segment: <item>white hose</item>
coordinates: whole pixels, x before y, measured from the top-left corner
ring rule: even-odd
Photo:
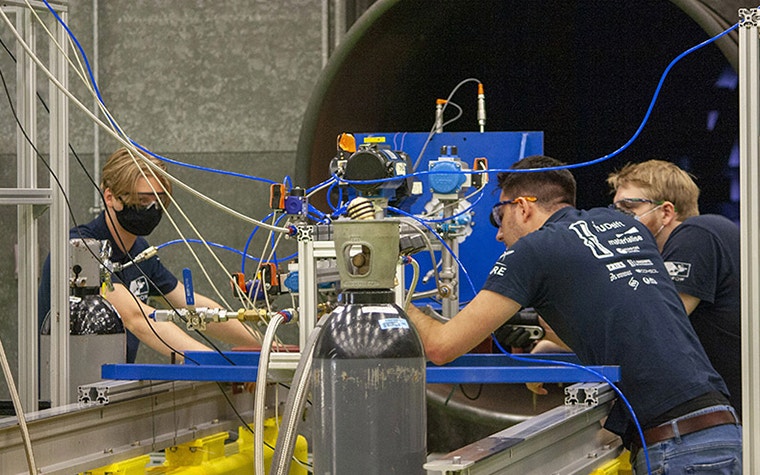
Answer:
[[[36,474],[37,470],[32,449],[30,437],[25,417],[21,403],[13,377],[1,339],[0,340],[0,361],[8,386],[21,431],[28,466],[31,474]]]
[[[305,348],[301,348],[302,353],[294,377],[294,386],[291,387],[286,404],[282,423],[280,427],[270,470],[270,475],[287,475],[290,467],[290,461],[293,455],[297,433],[297,426],[306,401],[306,397],[310,385],[314,346],[322,332],[324,323],[330,318],[326,316],[319,319],[315,327],[309,335]]]
[[[282,314],[276,313],[269,323],[262,344],[259,361],[256,383],[254,405],[254,466],[256,475],[265,475],[264,452],[264,423],[265,401],[269,358],[275,334],[278,327],[285,319]]]
[[[404,304],[403,310],[406,311],[411,303],[418,281],[419,281],[420,269],[418,262],[412,257],[408,256],[409,262],[413,268],[413,276]]]

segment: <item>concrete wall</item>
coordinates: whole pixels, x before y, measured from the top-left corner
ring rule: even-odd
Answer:
[[[73,0],[69,4],[68,23],[92,62],[98,63],[100,91],[107,106],[125,132],[134,140],[157,153],[182,162],[281,181],[294,173],[294,157],[303,112],[321,69],[321,2],[317,0],[112,0],[97,2],[98,58],[93,57],[93,1]],[[170,172],[190,186],[253,218],[263,218],[267,213],[268,185],[257,181],[209,173],[170,165]],[[0,335],[15,371],[17,363],[17,298],[14,249],[17,239],[15,206],[0,206],[0,323]],[[242,249],[253,227],[199,202],[184,192],[176,193],[179,203],[203,236],[210,241]],[[16,187],[15,122],[3,93],[0,103],[0,187]],[[70,113],[70,142],[91,175],[95,169],[93,122],[72,105]],[[72,155],[70,200],[77,223],[89,221],[94,203],[93,188]],[[172,245],[161,252],[162,259],[175,273],[188,266],[195,270],[197,291],[213,294],[183,245]],[[201,247],[195,248],[215,281],[228,298],[225,274]],[[0,49],[0,68],[15,100],[15,65],[5,51]],[[166,218],[149,240],[157,245],[179,237]],[[70,89],[90,108],[93,102],[74,73],[70,74]],[[48,213],[40,217],[40,261],[47,255]],[[99,140],[102,161],[117,147],[117,142],[101,130]],[[228,271],[239,271],[242,262],[235,253],[217,251]],[[0,39],[14,51],[15,41],[8,27],[0,22]],[[47,154],[46,121],[41,112],[39,147]],[[261,253],[265,232],[250,247],[252,253]],[[40,187],[48,184],[47,174],[40,162]],[[40,78],[38,90],[47,98],[47,84]],[[0,398],[7,398],[6,385],[0,383]],[[40,41],[42,56],[46,56],[46,42]],[[140,353],[139,360],[150,360],[152,355]],[[285,244],[283,252],[294,249],[292,243]],[[176,220],[185,221],[175,212]]]

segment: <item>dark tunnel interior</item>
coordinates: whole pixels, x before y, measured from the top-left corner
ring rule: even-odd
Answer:
[[[561,3],[542,0],[458,2],[458,1],[392,1],[384,10],[377,3],[354,27],[324,70],[310,103],[300,137],[297,162],[301,179],[315,185],[329,176],[328,163],[335,153],[335,138],[339,132],[407,131],[427,133],[432,125],[436,98],[445,98],[462,79],[478,78],[485,86],[488,131],[544,131],[544,153],[569,163],[585,162],[615,152],[632,138],[645,116],[663,72],[676,57],[734,23],[738,18],[721,19],[726,23],[708,34],[683,4],[664,0],[635,2],[575,1]],[[738,77],[725,44],[737,41],[729,35],[718,44],[714,42],[684,57],[674,65],[664,81],[651,115],[637,139],[625,151],[599,164],[573,170],[579,183],[578,207],[606,206],[611,199],[605,180],[608,173],[626,164],[655,158],[672,161],[694,174],[701,189],[701,213],[720,213],[738,221]],[[446,131],[476,131],[476,83],[467,83],[451,99],[463,108],[462,118],[446,127]],[[700,11],[710,10],[699,2],[693,2]],[[453,108],[445,117],[453,117]]]

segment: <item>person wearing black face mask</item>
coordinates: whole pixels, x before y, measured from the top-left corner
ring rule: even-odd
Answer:
[[[186,300],[184,285],[162,264],[157,255],[138,263],[131,263],[134,258],[150,247],[145,237],[151,233],[159,223],[165,209],[170,205],[171,183],[162,175],[152,171],[147,160],[166,171],[164,163],[151,157],[145,157],[123,147],[110,156],[103,168],[101,186],[105,208],[103,212],[91,222],[70,230],[70,238],[88,238],[110,241],[112,249],[111,262],[123,265],[123,269],[112,275],[113,289],[105,296],[119,314],[127,331],[126,362],[134,363],[140,341],[162,354],[169,356],[173,351],[210,350],[206,346],[190,336],[181,328],[170,322],[149,322],[146,317],[155,310],[147,304],[148,297],[163,295],[174,308],[184,308]],[[205,334],[235,345],[256,346],[261,344],[238,320],[221,323],[210,323]],[[48,312],[50,305],[49,258],[43,268],[38,303],[41,321]],[[204,296],[195,293],[195,305],[199,307],[218,308],[222,306]]]
[[[151,233],[160,222],[162,215],[162,210],[155,201],[146,207],[134,206],[125,206],[122,210],[115,213],[117,220],[122,227],[127,231],[138,236],[146,236]]]

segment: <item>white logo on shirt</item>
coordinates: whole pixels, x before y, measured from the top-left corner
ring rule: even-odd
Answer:
[[[569,229],[573,230],[582,241],[585,246],[589,248],[597,259],[612,257],[614,254],[600,243],[597,236],[591,232],[587,222],[581,220],[571,224]],[[611,223],[604,223],[602,226],[607,225]],[[599,226],[593,225],[597,228]]]
[[[675,281],[680,282],[690,277],[690,273],[691,265],[690,263],[671,261],[666,261],[665,266],[672,280]]]
[[[139,276],[139,277],[131,281],[129,285],[130,292],[137,297],[143,302],[147,302],[148,295],[149,291],[149,287],[147,279],[143,276]]]

